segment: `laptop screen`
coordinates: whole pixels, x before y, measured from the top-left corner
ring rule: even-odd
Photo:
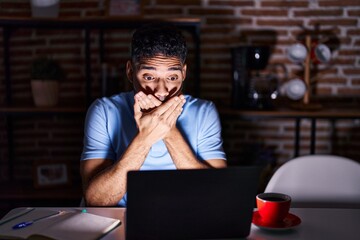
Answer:
[[[221,169],[162,170],[150,171],[129,171],[128,176],[127,189],[126,232],[126,239],[195,239],[218,238],[234,238],[245,237],[249,234],[260,172],[258,167],[230,167]]]

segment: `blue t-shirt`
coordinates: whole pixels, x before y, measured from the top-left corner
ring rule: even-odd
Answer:
[[[104,97],[95,101],[88,110],[85,122],[84,145],[81,160],[84,160],[97,158],[110,159],[116,162],[123,154],[138,131],[134,117],[134,92],[125,92],[108,98]],[[186,102],[183,107],[183,110],[176,123],[177,127],[186,141],[187,141],[194,154],[199,160],[222,159],[226,159],[222,146],[221,127],[218,113],[213,102],[203,100],[185,95]],[[176,169],[176,168],[164,143],[161,139],[152,146],[140,170],[155,170]],[[117,205],[126,206],[126,193],[124,197]]]

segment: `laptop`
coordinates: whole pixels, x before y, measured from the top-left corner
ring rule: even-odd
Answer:
[[[230,167],[221,169],[162,170],[140,171],[128,171],[127,191],[126,234],[126,240],[143,239],[210,239],[243,238],[249,235],[257,191],[260,172],[259,167]]]

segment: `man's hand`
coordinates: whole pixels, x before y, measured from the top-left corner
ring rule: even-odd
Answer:
[[[135,95],[135,103],[137,99],[138,101],[138,106],[140,107],[141,111],[146,112],[159,106],[163,103],[151,94],[147,95],[146,95],[141,91]]]
[[[147,97],[144,93],[140,92],[135,95],[134,112],[134,116],[139,130],[139,134],[151,145],[160,140],[164,138],[172,128],[176,126],[176,121],[182,111],[182,108],[185,102],[184,95],[176,96],[163,103],[151,95],[147,95]]]

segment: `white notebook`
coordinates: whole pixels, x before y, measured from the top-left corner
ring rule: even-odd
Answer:
[[[9,221],[3,219],[0,223],[0,239],[40,239],[73,240],[95,240],[106,234],[121,224],[120,220],[112,218],[96,215],[89,213],[83,213],[79,211],[64,211],[57,215],[58,211],[40,208],[29,211],[25,214]],[[36,221],[32,224],[26,227],[17,229],[13,229],[14,226],[22,222],[32,221],[32,220],[52,215],[53,216]]]

